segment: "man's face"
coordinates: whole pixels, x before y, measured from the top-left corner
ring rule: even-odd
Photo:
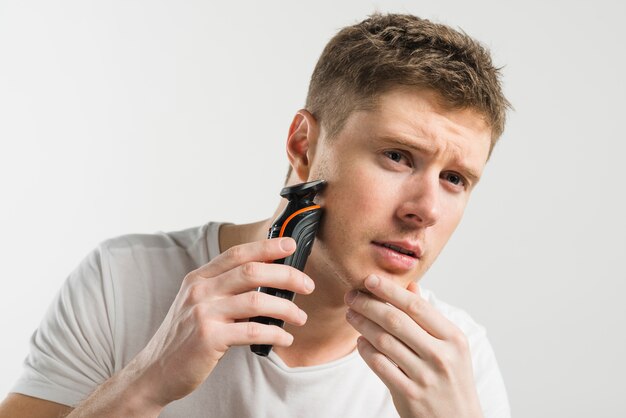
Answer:
[[[405,287],[423,275],[437,257],[460,221],[472,190],[483,171],[488,156],[491,132],[481,116],[473,110],[448,110],[438,105],[437,96],[429,91],[410,89],[395,89],[381,96],[377,110],[352,112],[339,136],[329,140],[320,137],[312,164],[309,180],[324,179],[329,183],[318,200],[325,209],[323,222],[307,267],[314,280],[325,278],[342,287],[363,288],[363,281],[370,273],[392,278]]]

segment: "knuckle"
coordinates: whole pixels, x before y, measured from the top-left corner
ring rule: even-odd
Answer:
[[[211,336],[215,335],[214,328],[213,324],[209,321],[204,321],[196,328],[198,333],[198,336],[201,341],[206,341],[210,340]]]
[[[190,316],[193,322],[203,324],[206,320],[207,316],[206,307],[200,304],[197,304],[190,308]]]
[[[391,349],[394,343],[395,338],[391,335],[386,333],[381,333],[380,335],[376,336],[375,340],[375,344],[379,349],[379,351],[387,352]]]
[[[450,371],[452,367],[452,363],[453,359],[449,352],[446,350],[439,350],[432,356],[432,360],[434,369],[445,376],[449,375],[449,371]]]
[[[288,277],[289,286],[295,291],[301,292],[304,287],[305,279],[304,274],[295,268],[289,268]]]
[[[197,281],[198,275],[197,271],[196,270],[190,271],[192,272],[187,273],[183,280],[183,285],[189,286],[190,285],[194,282]]]
[[[461,331],[457,329],[452,335],[450,339],[451,341],[454,345],[460,352],[464,352],[469,351],[469,342],[466,335]]]
[[[215,355],[216,352],[224,354],[228,348],[228,344],[224,341],[223,330],[218,323],[211,321],[205,321],[198,329],[199,345],[198,349],[205,351],[211,356]]]
[[[416,297],[409,305],[407,309],[408,313],[413,316],[421,316],[422,313],[424,308],[424,302],[418,297]]]
[[[201,302],[204,296],[204,290],[201,284],[193,284],[188,288],[187,295],[187,302],[192,305],[195,305]]]
[[[389,311],[385,316],[385,327],[388,331],[392,332],[396,332],[401,329],[403,320],[402,316],[399,312],[393,311]]]
[[[295,284],[299,282],[297,280],[302,281],[301,274],[298,270],[292,267],[288,269],[288,275],[287,280],[288,278],[289,283]]]
[[[438,351],[433,352],[431,356],[431,361],[435,369],[440,371],[441,370],[445,369],[446,360],[441,350],[436,350]]]
[[[258,266],[257,264],[253,262],[242,264],[241,269],[242,274],[247,280],[251,281],[255,278],[258,271]]]
[[[246,328],[246,336],[250,339],[252,340],[258,338],[261,334],[262,330],[261,329],[261,324],[254,322],[248,322]]]
[[[433,388],[436,384],[436,380],[434,374],[428,370],[423,370],[416,378],[417,383],[421,388],[426,389]],[[421,391],[415,390],[413,394],[413,399],[416,400],[420,395]]]
[[[280,245],[280,240],[276,239],[270,239],[263,242],[261,249],[262,257],[267,260],[274,258],[275,254],[282,252]]]
[[[256,311],[257,311],[262,307],[263,303],[262,297],[262,293],[257,291],[252,291],[248,293],[248,302],[251,307]]]
[[[403,381],[400,385],[400,389],[405,395],[408,399],[417,402],[422,402],[424,397],[424,391],[421,391],[418,386],[413,381],[409,380],[407,381]],[[421,383],[418,377],[418,384],[422,384]]]
[[[225,256],[229,259],[231,259],[237,263],[243,261],[244,257],[244,250],[242,246],[237,245],[232,247],[231,247],[225,252]]]

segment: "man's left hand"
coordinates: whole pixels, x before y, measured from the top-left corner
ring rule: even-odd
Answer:
[[[361,335],[358,339],[358,350],[364,360],[390,390],[395,406],[401,417],[456,417],[483,417],[474,381],[469,345],[465,334],[420,296],[417,284],[412,282],[406,289],[389,279],[371,275],[365,281],[366,288],[372,295],[354,290],[346,294],[345,300],[348,305],[347,320]]]

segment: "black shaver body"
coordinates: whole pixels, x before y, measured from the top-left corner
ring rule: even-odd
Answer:
[[[321,207],[312,202],[317,193],[326,184],[322,179],[311,182],[298,184],[293,186],[283,188],[280,195],[289,201],[288,205],[273,223],[269,230],[268,239],[282,237],[292,237],[296,242],[297,247],[294,253],[285,258],[276,260],[273,263],[289,265],[303,272],[308,257],[311,251],[322,213]],[[286,290],[259,286],[258,291],[294,301],[295,293]],[[274,318],[261,316],[249,319],[252,321],[282,327],[285,321]],[[272,349],[272,345],[263,345],[255,344],[251,346],[251,351],[262,356],[267,356]]]

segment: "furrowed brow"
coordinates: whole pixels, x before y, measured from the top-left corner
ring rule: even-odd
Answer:
[[[429,145],[429,143],[412,141],[400,137],[392,136],[382,136],[381,139],[385,142],[391,145],[399,146],[410,149],[418,153],[431,157],[435,156],[438,151],[436,146]],[[462,174],[468,178],[471,182],[474,185],[480,181],[480,177],[476,171],[457,160],[457,162],[462,169]]]
[[[396,145],[411,149],[419,153],[424,154],[428,156],[434,156],[437,152],[436,146],[432,146],[425,143],[421,142],[410,141],[399,137],[387,136],[383,136],[382,140],[392,145]]]

